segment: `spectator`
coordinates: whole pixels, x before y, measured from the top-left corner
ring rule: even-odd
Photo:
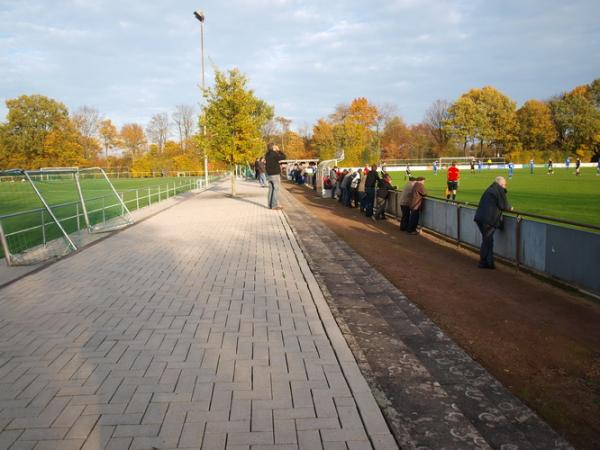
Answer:
[[[357,190],[358,194],[359,203],[360,209],[361,214],[365,211],[366,203],[366,192],[365,188],[366,178],[368,173],[365,169],[363,171],[360,178]]]
[[[495,267],[493,255],[493,236],[496,230],[503,228],[502,212],[506,210],[513,210],[507,199],[506,181],[504,177],[498,176],[495,180],[487,189],[481,197],[474,219],[482,235],[482,241],[480,251],[480,257],[479,268],[494,269]]]
[[[338,168],[339,167],[335,166],[329,171],[329,177],[332,187],[332,198],[335,198],[336,187],[338,174]]]
[[[398,189],[391,184],[391,176],[387,173],[383,175],[383,177],[378,183],[378,187],[376,197],[376,207],[375,214],[372,216],[374,220],[385,220],[385,208],[387,200],[389,197],[389,191]]]
[[[410,205],[409,203],[410,211],[409,223],[408,225],[407,232],[410,234],[419,234],[417,228],[419,221],[421,211],[423,207],[423,203],[424,197],[428,194],[424,186],[425,178],[423,177],[418,177],[415,181],[412,191]]]
[[[365,204],[365,216],[370,218],[373,214],[373,210],[374,206],[376,189],[377,183],[380,179],[379,173],[377,171],[377,165],[373,164],[369,172],[366,177],[365,184],[365,191],[366,195]]]
[[[261,157],[263,158],[258,159],[257,165],[258,179],[261,186],[262,187],[267,187],[266,163],[265,157]]]
[[[345,168],[343,171],[339,172],[337,177],[336,184],[336,195],[340,204],[342,201],[342,181],[347,174],[348,172]]]
[[[350,207],[351,198],[350,197],[350,188],[354,172],[350,169],[343,178],[341,182],[341,189],[342,193],[341,197],[341,201],[344,206]]]
[[[362,177],[361,178],[362,172],[361,168],[356,172],[354,174],[351,182],[350,189],[350,198],[353,203],[353,207],[355,208],[359,206],[359,196],[358,187]]]
[[[280,161],[286,159],[285,155],[280,151],[278,146],[273,143],[269,143],[267,152],[265,156],[265,165],[269,189],[268,194],[268,209],[283,209],[278,203],[278,197],[280,185],[281,170]]]
[[[410,205],[412,197],[412,192],[415,182],[415,178],[410,176],[409,180],[402,189],[399,201],[401,210],[400,231],[407,231],[409,222],[410,212]]]

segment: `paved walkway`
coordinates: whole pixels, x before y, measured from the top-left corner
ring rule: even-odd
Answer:
[[[265,191],[242,183],[243,199],[224,198],[224,190],[201,194],[73,256],[0,289],[0,449],[132,449],[171,448],[240,449],[276,448],[337,449],[392,448],[397,447],[282,213],[265,209]]]

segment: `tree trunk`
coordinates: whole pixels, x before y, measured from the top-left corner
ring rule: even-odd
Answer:
[[[235,171],[236,166],[234,166],[234,167],[231,174],[231,196],[234,197],[236,196],[236,169]]]

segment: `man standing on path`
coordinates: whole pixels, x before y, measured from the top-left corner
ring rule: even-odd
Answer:
[[[376,189],[377,184],[380,179],[379,173],[377,171],[377,165],[373,164],[369,172],[366,177],[365,186],[366,197],[365,206],[365,216],[370,218],[373,214],[373,211],[375,199],[375,195]]]
[[[420,234],[417,230],[418,222],[419,224],[420,213],[423,207],[424,197],[428,194],[424,186],[425,178],[423,177],[418,177],[415,181],[412,191],[410,206],[410,214],[408,227],[407,232],[410,234]]]
[[[484,193],[481,198],[474,219],[482,235],[482,241],[480,251],[480,261],[478,267],[488,269],[495,269],[493,254],[493,236],[496,229],[502,229],[503,225],[502,218],[503,211],[509,211],[513,209],[508,202],[507,197],[506,181],[504,177],[498,176],[495,180]]]
[[[410,212],[410,205],[412,197],[412,192],[415,182],[415,177],[410,177],[408,182],[406,183],[401,192],[399,201],[401,212],[400,231],[407,231],[409,222]]]
[[[266,155],[265,156],[266,163],[265,164],[269,189],[268,194],[268,205],[269,209],[284,209],[278,205],[278,197],[280,186],[280,178],[281,172],[280,161],[286,159],[285,155],[279,150],[278,146],[273,143],[269,143]]]
[[[447,171],[447,192],[446,197],[448,201],[452,195],[452,200],[455,200],[459,182],[460,176],[460,170],[456,167],[456,163],[453,161],[451,165]]]

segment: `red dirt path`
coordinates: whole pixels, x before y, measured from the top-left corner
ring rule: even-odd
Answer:
[[[600,304],[578,294],[549,284],[507,266],[501,266],[495,271],[477,269],[477,254],[426,236],[410,236],[400,232],[396,222],[386,221],[376,223],[361,216],[357,210],[343,207],[336,201],[316,197],[313,191],[285,183],[285,187],[316,216],[385,276],[471,355],[512,391],[579,448],[591,449],[600,446]]]

